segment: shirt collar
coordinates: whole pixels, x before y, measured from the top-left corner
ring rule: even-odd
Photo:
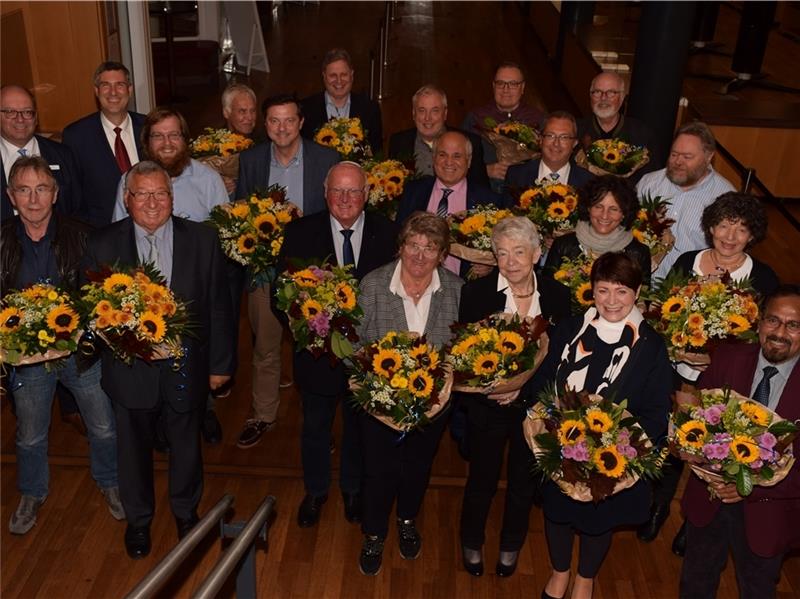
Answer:
[[[158,241],[161,242],[165,241],[167,233],[172,230],[172,218],[170,217],[163,225],[156,230],[153,234]],[[135,234],[137,239],[144,240],[151,234],[133,220]]]
[[[351,102],[351,94],[348,94],[347,99],[345,103],[341,108],[336,106],[331,96],[330,96],[326,90],[324,93],[324,97],[326,105],[326,113],[330,114],[339,115],[349,116],[350,112]]]
[[[441,181],[437,176],[434,185],[434,189],[441,191],[442,188],[448,188],[453,190],[453,193],[457,194],[466,193],[467,183],[466,177],[454,185],[447,185]]]
[[[363,210],[357,219],[350,228],[355,234],[360,234],[363,229],[365,217]],[[332,230],[338,233],[342,230],[347,228],[342,225],[332,214],[329,213]]]
[[[35,134],[24,146],[20,147],[13,144],[4,138],[0,137],[0,141],[5,149],[9,156],[9,160],[10,162],[12,157],[14,161],[19,157],[18,151],[21,149],[25,149],[28,156],[35,155],[39,155],[38,149],[38,145]]]
[[[397,262],[389,287],[389,291],[405,300],[406,299],[413,299],[406,292],[401,281],[401,275],[402,261],[400,258]],[[441,286],[440,279],[438,273],[438,268],[435,268],[432,274],[431,282],[423,293],[422,296],[435,293]]]
[[[288,168],[297,167],[302,164],[303,148],[302,139],[296,153],[290,160],[286,167],[281,164],[275,155],[275,145],[270,141],[270,166],[276,168]]]
[[[778,373],[774,376],[779,376],[788,381],[789,376],[800,358],[800,355],[794,357],[794,358],[779,364],[772,363],[765,358],[762,351],[759,351],[759,355],[756,370],[754,377],[759,381],[763,375],[763,369],[767,366],[772,366],[778,369]]]
[[[104,129],[111,134],[115,135],[114,129],[118,126],[113,123],[100,111],[100,117],[101,123]],[[130,115],[126,113],[125,119],[119,126],[122,131],[127,133],[130,129],[131,125],[131,120]]]

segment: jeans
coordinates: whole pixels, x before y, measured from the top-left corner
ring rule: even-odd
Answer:
[[[117,459],[115,423],[110,399],[100,387],[101,369],[99,360],[84,373],[78,373],[74,357],[70,355],[59,368],[48,371],[43,363],[14,368],[11,385],[15,397],[17,422],[16,443],[18,470],[18,489],[21,494],[42,498],[48,495],[49,470],[47,457],[49,428],[55,389],[59,381],[74,395],[87,430],[90,448],[91,472],[93,478],[102,489],[117,486]]]

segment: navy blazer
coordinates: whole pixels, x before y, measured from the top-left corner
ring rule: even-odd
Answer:
[[[383,150],[382,116],[379,104],[369,98],[366,94],[356,93],[350,93],[350,100],[351,104],[349,113],[351,118],[359,117],[366,132],[367,139],[375,156]],[[308,139],[313,140],[316,130],[329,120],[327,114],[324,92],[320,92],[300,100],[304,119],[301,134]]]
[[[419,179],[408,181],[405,185],[398,207],[396,222],[401,223],[415,211],[426,211],[433,189],[436,178],[432,176],[424,176]],[[472,209],[479,205],[493,204],[498,207],[507,207],[507,198],[492,191],[488,187],[472,182],[467,179],[467,209]]]
[[[58,213],[79,219],[85,218],[84,197],[82,192],[78,170],[73,152],[67,146],[37,134],[36,138],[41,156],[47,161],[59,187],[55,209]],[[0,218],[5,219],[13,217],[14,213],[7,191],[8,184],[5,173],[5,168],[0,158]]]
[[[326,206],[323,187],[325,178],[329,169],[340,160],[339,155],[336,151],[322,146],[312,141],[302,139],[303,163],[303,201],[296,204],[301,205],[305,216],[324,210]],[[269,186],[270,154],[271,142],[259,144],[241,153],[239,161],[239,172],[235,194],[236,199],[246,198],[259,189],[266,190]]]
[[[540,159],[535,159],[516,165],[509,167],[506,174],[505,182],[507,190],[523,190],[533,185],[538,177]],[[570,174],[567,183],[577,189],[581,187],[595,177],[587,170],[570,161]]]
[[[467,176],[469,181],[483,185],[488,186],[489,180],[484,161],[483,144],[480,136],[470,132],[446,125],[444,130],[458,132],[463,134],[469,139],[472,146],[472,157]],[[417,128],[412,128],[392,134],[389,140],[388,147],[388,158],[406,161],[410,160],[413,166],[414,160],[414,148],[417,136]]]
[[[67,125],[63,132],[63,141],[74,153],[76,160],[85,201],[85,220],[93,225],[102,226],[111,223],[119,181],[122,175],[116,161],[113,149],[109,143],[98,111]],[[133,128],[133,135],[138,155],[142,158],[141,132],[146,116],[135,112],[129,112]]]

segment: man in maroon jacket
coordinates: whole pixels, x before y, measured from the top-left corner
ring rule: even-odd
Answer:
[[[712,484],[712,489],[717,498],[710,500],[708,487],[694,475],[690,476],[681,505],[687,518],[687,547],[680,580],[680,598],[715,598],[721,574],[730,548],[733,554],[740,597],[764,599],[774,597],[783,559],[788,550],[800,547],[800,466],[796,462],[786,478],[772,487],[756,486],[748,497],[740,497],[734,484]],[[727,386],[748,397],[763,396],[769,408],[788,420],[797,420],[800,416],[800,285],[783,285],[766,299],[759,327],[759,345],[737,345],[718,348],[712,363],[699,380],[699,388],[721,388]],[[800,436],[794,440],[794,455],[800,457]]]

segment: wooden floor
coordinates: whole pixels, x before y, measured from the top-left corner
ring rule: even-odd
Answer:
[[[250,406],[249,331],[243,319],[240,334],[242,364],[232,396],[217,403],[224,431],[223,444],[204,447],[206,474],[201,513],[211,508],[225,492],[236,496],[231,520],[247,520],[267,493],[277,497],[277,515],[269,531],[269,541],[257,551],[259,597],[292,598],[499,598],[538,597],[550,573],[539,508],[532,511],[529,539],[522,552],[517,573],[507,580],[494,576],[504,490],[499,491],[489,518],[485,556],[488,574],[478,579],[469,576],[460,565],[458,523],[466,466],[448,435],[443,438],[433,469],[433,478],[419,521],[424,544],[418,561],[402,561],[397,551],[395,530],[389,532],[381,575],[373,578],[361,576],[356,565],[362,534],[343,519],[341,497],[334,487],[317,528],[301,529],[295,524],[296,509],[303,495],[299,442],[301,421],[299,397],[294,388],[282,390],[278,424],[255,449],[239,450],[234,443]],[[49,498],[40,512],[38,525],[23,538],[9,535],[6,524],[17,503],[13,415],[4,399],[0,416],[0,594],[4,598],[108,598],[124,596],[176,542],[174,523],[168,509],[164,458],[158,455],[156,485],[158,510],[153,525],[153,552],[147,560],[131,561],[125,555],[122,538],[125,525],[112,519],[87,470],[87,442],[55,416],[50,435],[51,477]],[[470,108],[488,101],[492,64],[502,59],[522,59],[533,73],[545,68],[514,4],[400,2],[392,42],[394,64],[387,75],[389,96],[383,103],[385,132],[410,126],[410,96],[423,81],[438,81],[449,92],[451,123],[458,124]],[[259,96],[295,89],[300,96],[318,89],[319,60],[326,49],[337,44],[349,48],[357,61],[357,87],[367,85],[368,52],[376,38],[383,3],[285,3],[272,23],[265,27],[272,73],[250,78]],[[611,551],[597,581],[594,599],[655,599],[676,597],[681,560],[670,553],[669,544],[681,521],[677,501],[660,537],[651,544],[640,543],[631,530],[616,533]],[[220,554],[221,543],[210,538],[196,551],[196,567],[184,568],[160,597],[189,597]],[[218,90],[192,90],[193,103],[180,106],[195,132],[218,121]],[[800,596],[800,556],[786,561],[778,590],[780,599]],[[730,563],[722,578],[719,599],[732,599],[738,595]],[[543,96],[528,85],[529,101],[547,109]],[[778,266],[797,274],[796,262]],[[234,597],[233,586],[228,584],[221,596]]]

